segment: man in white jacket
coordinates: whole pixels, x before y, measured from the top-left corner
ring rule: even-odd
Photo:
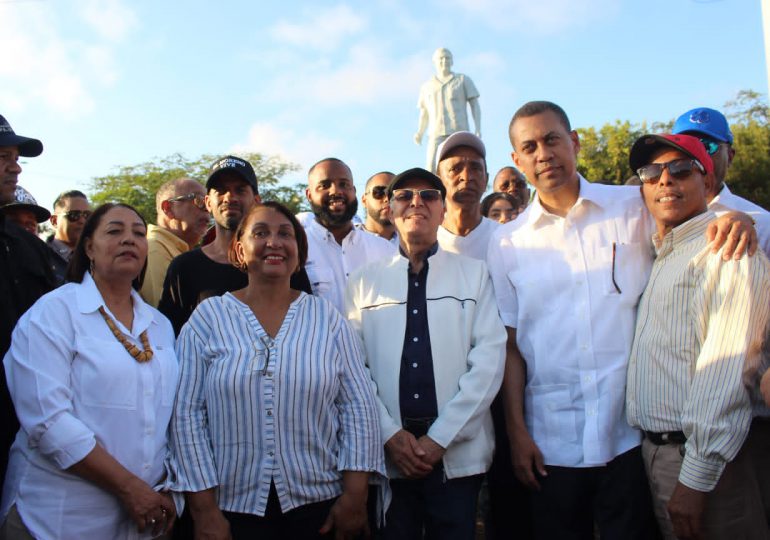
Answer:
[[[400,240],[399,255],[364,266],[350,276],[346,296],[346,309],[349,320],[363,340],[368,365],[377,393],[381,426],[393,496],[386,518],[384,538],[402,540],[422,538],[423,529],[429,538],[474,539],[476,500],[482,477],[491,462],[495,439],[489,407],[501,384],[506,334],[498,314],[485,262],[442,251],[437,244],[437,230],[444,217],[446,190],[440,179],[425,169],[411,169],[396,176],[387,188],[392,214]]]

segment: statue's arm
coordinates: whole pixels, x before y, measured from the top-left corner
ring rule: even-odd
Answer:
[[[468,99],[470,107],[472,116],[474,121],[475,129],[475,134],[481,139],[481,111],[479,102],[478,97]]]
[[[427,108],[420,102],[419,109],[419,114],[418,129],[414,136],[414,141],[416,145],[421,145],[422,138],[425,131],[428,125],[429,119]]]

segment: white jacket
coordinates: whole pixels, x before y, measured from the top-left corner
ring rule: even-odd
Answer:
[[[428,259],[429,267],[426,289],[427,309],[436,393],[439,415],[427,435],[446,450],[443,460],[446,477],[454,478],[484,473],[491,463],[494,446],[494,433],[489,407],[501,385],[504,365],[506,333],[499,317],[491,283],[485,262],[446,252],[440,249]],[[362,267],[350,276],[346,293],[346,312],[350,322],[363,340],[367,364],[375,386],[380,416],[382,439],[386,441],[402,428],[399,403],[399,378],[406,321],[406,308],[409,260],[399,254],[391,259],[385,259]],[[395,466],[387,461],[390,478],[402,476]]]

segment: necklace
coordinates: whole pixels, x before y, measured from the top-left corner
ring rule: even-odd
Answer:
[[[122,344],[127,351],[137,362],[142,363],[150,361],[153,357],[153,352],[150,346],[146,330],[140,334],[140,340],[144,350],[140,351],[136,346],[130,343],[122,332],[117,327],[115,322],[107,313],[103,306],[100,306],[98,310],[116,339]]]

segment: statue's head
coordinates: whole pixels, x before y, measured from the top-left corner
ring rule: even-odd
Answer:
[[[433,55],[433,63],[438,74],[445,75],[450,73],[453,62],[452,52],[445,48],[438,48]]]

